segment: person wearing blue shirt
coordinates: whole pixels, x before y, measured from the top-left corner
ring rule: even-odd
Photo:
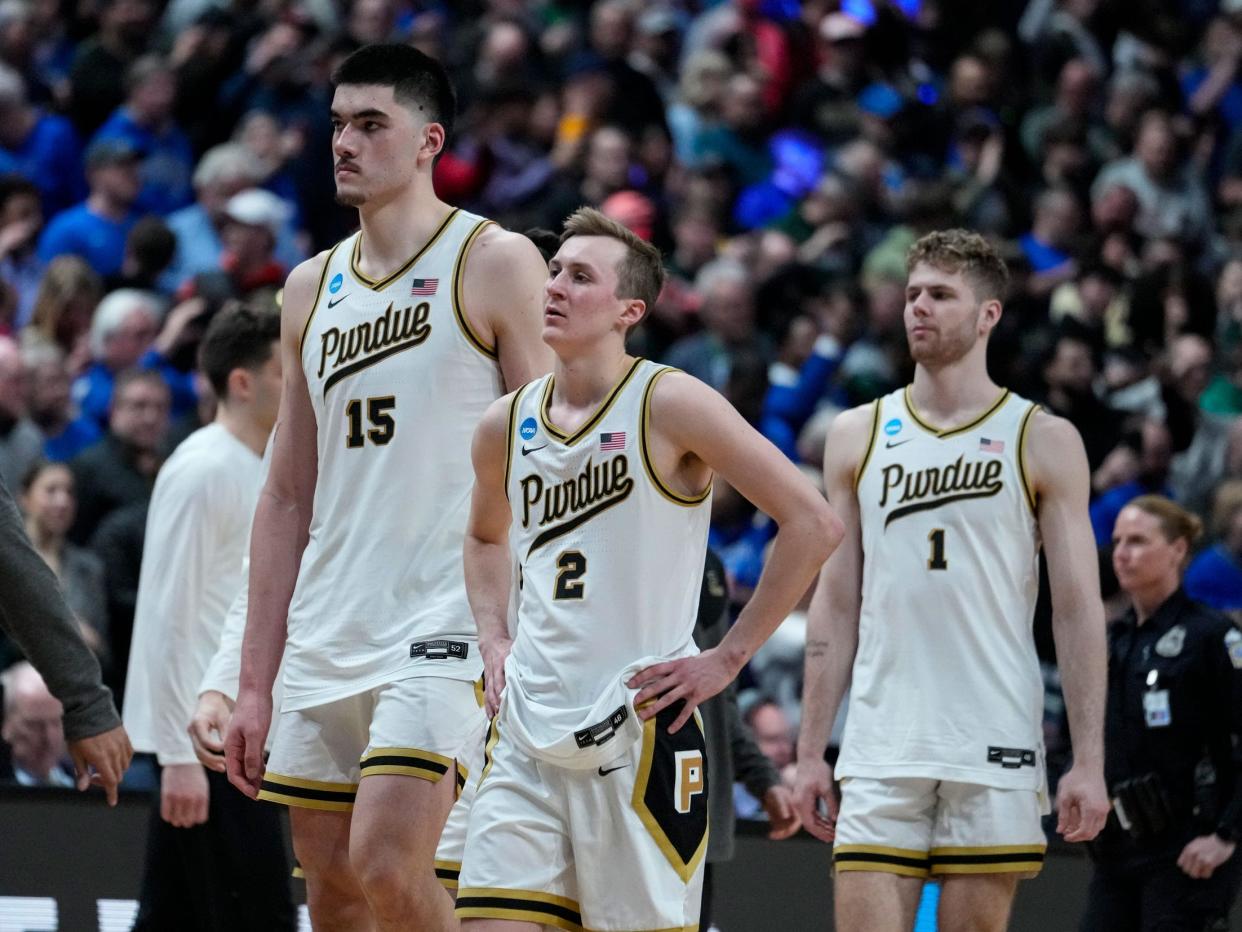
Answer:
[[[141,212],[167,215],[193,202],[191,180],[195,158],[189,138],[171,118],[176,91],[176,77],[163,58],[150,54],[137,60],[127,72],[128,95],[125,104],[115,110],[94,136],[93,141],[116,139],[125,141],[142,155],[141,170],[142,186],[136,205]]]
[[[39,190],[45,215],[51,217],[81,200],[87,193],[82,164],[82,146],[76,131],[66,117],[43,111],[29,104],[23,79],[17,71],[0,64],[0,152],[3,156],[0,166],[5,171],[16,171],[34,183]]]
[[[1183,579],[1183,585],[1189,597],[1222,612],[1231,612],[1242,609],[1242,480],[1229,480],[1218,487],[1214,500],[1212,522],[1218,541],[1215,545],[1197,554],[1190,564]]]
[[[1139,457],[1139,472],[1135,478],[1110,488],[1093,501],[1090,506],[1090,518],[1097,547],[1102,549],[1111,545],[1115,522],[1122,509],[1133,499],[1146,494],[1158,494],[1172,498],[1172,491],[1167,483],[1172,453],[1172,443],[1168,429],[1162,422],[1150,420],[1143,424],[1138,439],[1123,440],[1123,446],[1134,448]],[[1106,463],[1099,468],[1106,469]]]
[[[41,259],[47,263],[62,253],[79,255],[103,278],[119,273],[123,262],[126,237],[139,216],[134,207],[139,190],[138,153],[127,140],[109,139],[95,142],[88,148],[86,157],[90,194],[84,202],[60,214],[49,223],[41,237],[38,252]]]

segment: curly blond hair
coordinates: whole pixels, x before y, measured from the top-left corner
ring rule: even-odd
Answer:
[[[908,275],[921,262],[948,273],[960,273],[969,280],[977,296],[982,300],[1004,300],[1009,282],[1009,273],[1004,261],[987,240],[977,233],[963,229],[949,229],[926,234],[912,245],[907,254],[906,266]]]

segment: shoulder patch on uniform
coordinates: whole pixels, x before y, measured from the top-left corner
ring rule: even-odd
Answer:
[[[1178,656],[1183,650],[1186,632],[1185,626],[1179,624],[1172,628],[1158,640],[1155,646],[1156,653],[1163,657],[1170,658]]]
[[[1235,669],[1242,669],[1242,632],[1232,627],[1226,634],[1224,638],[1224,642],[1232,665]]]

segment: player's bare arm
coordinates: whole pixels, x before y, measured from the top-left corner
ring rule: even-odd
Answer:
[[[820,840],[833,841],[837,807],[832,771],[824,757],[836,714],[850,681],[858,640],[863,569],[862,535],[856,488],[857,476],[867,454],[874,409],[872,404],[845,411],[835,419],[826,438],[823,469],[827,496],[845,531],[840,544],[824,564],[808,613],[802,715],[798,741],[798,762],[795,804],[804,826]]]
[[[542,340],[544,286],[548,276],[547,267],[537,248],[524,236],[489,224],[470,248],[463,274],[463,310],[472,327],[487,344],[496,348],[506,390],[513,390],[552,370],[553,352]]]
[[[496,715],[504,682],[504,662],[511,647],[507,616],[511,584],[511,557],[508,539],[511,512],[505,488],[508,435],[508,419],[513,397],[509,394],[491,405],[476,429],[472,446],[472,459],[475,475],[470,514],[464,542],[464,566],[467,596],[478,629],[479,645],[484,659],[485,701],[488,717]]]
[[[1036,498],[1036,514],[1047,559],[1053,606],[1053,631],[1066,701],[1073,748],[1073,767],[1060,781],[1058,792],[1058,831],[1069,841],[1088,841],[1102,829],[1109,807],[1103,775],[1103,722],[1107,685],[1107,659],[1105,621],[1099,586],[1096,551],[1088,517],[1090,478],[1086,454],[1078,432],[1069,421],[1040,412],[1032,419],[1024,447],[1028,478]]]
[[[279,413],[271,441],[273,445],[270,471],[257,503],[251,540],[249,601],[238,696],[226,739],[226,762],[229,781],[253,799],[257,795],[263,771],[262,754],[272,714],[271,692],[287,637],[287,613],[296,581],[301,557],[307,543],[317,475],[316,423],[301,359],[301,340],[317,300],[327,256],[323,253],[297,266],[286,281],[282,306],[281,346],[283,369],[283,387]]]
[[[688,495],[702,490],[716,472],[777,524],[779,529],[753,597],[719,646],[694,657],[658,664],[637,673],[630,684],[646,684],[635,699],[635,706],[659,697],[639,714],[648,719],[676,701],[684,700],[684,707],[669,729],[674,733],[688,720],[699,703],[716,694],[735,678],[747,661],[794,608],[842,537],[841,523],[821,495],[774,445],[752,428],[720,394],[685,373],[673,372],[660,378],[651,397],[651,454],[660,473]]]

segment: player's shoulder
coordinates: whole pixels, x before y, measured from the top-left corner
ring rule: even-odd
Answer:
[[[523,235],[506,229],[494,222],[487,222],[475,238],[466,259],[466,271],[472,275],[482,276],[486,280],[492,275],[510,273],[524,268],[546,270],[546,265],[538,249],[532,241]]]
[[[303,290],[313,288],[317,288],[320,280],[327,268],[330,256],[336,247],[321,251],[296,265],[287,277],[285,288],[287,294],[290,289]]]
[[[1023,453],[1026,458],[1035,462],[1050,458],[1055,459],[1066,452],[1074,450],[1083,450],[1082,436],[1072,422],[1061,416],[1051,412],[1039,405],[1032,405],[1027,421],[1025,436],[1023,443]]]
[[[245,472],[238,442],[222,434],[226,429],[218,424],[210,424],[198,429],[178,445],[163,465],[157,478],[157,485],[162,485],[166,494],[171,491],[188,496],[201,491],[206,492],[237,484]]]

